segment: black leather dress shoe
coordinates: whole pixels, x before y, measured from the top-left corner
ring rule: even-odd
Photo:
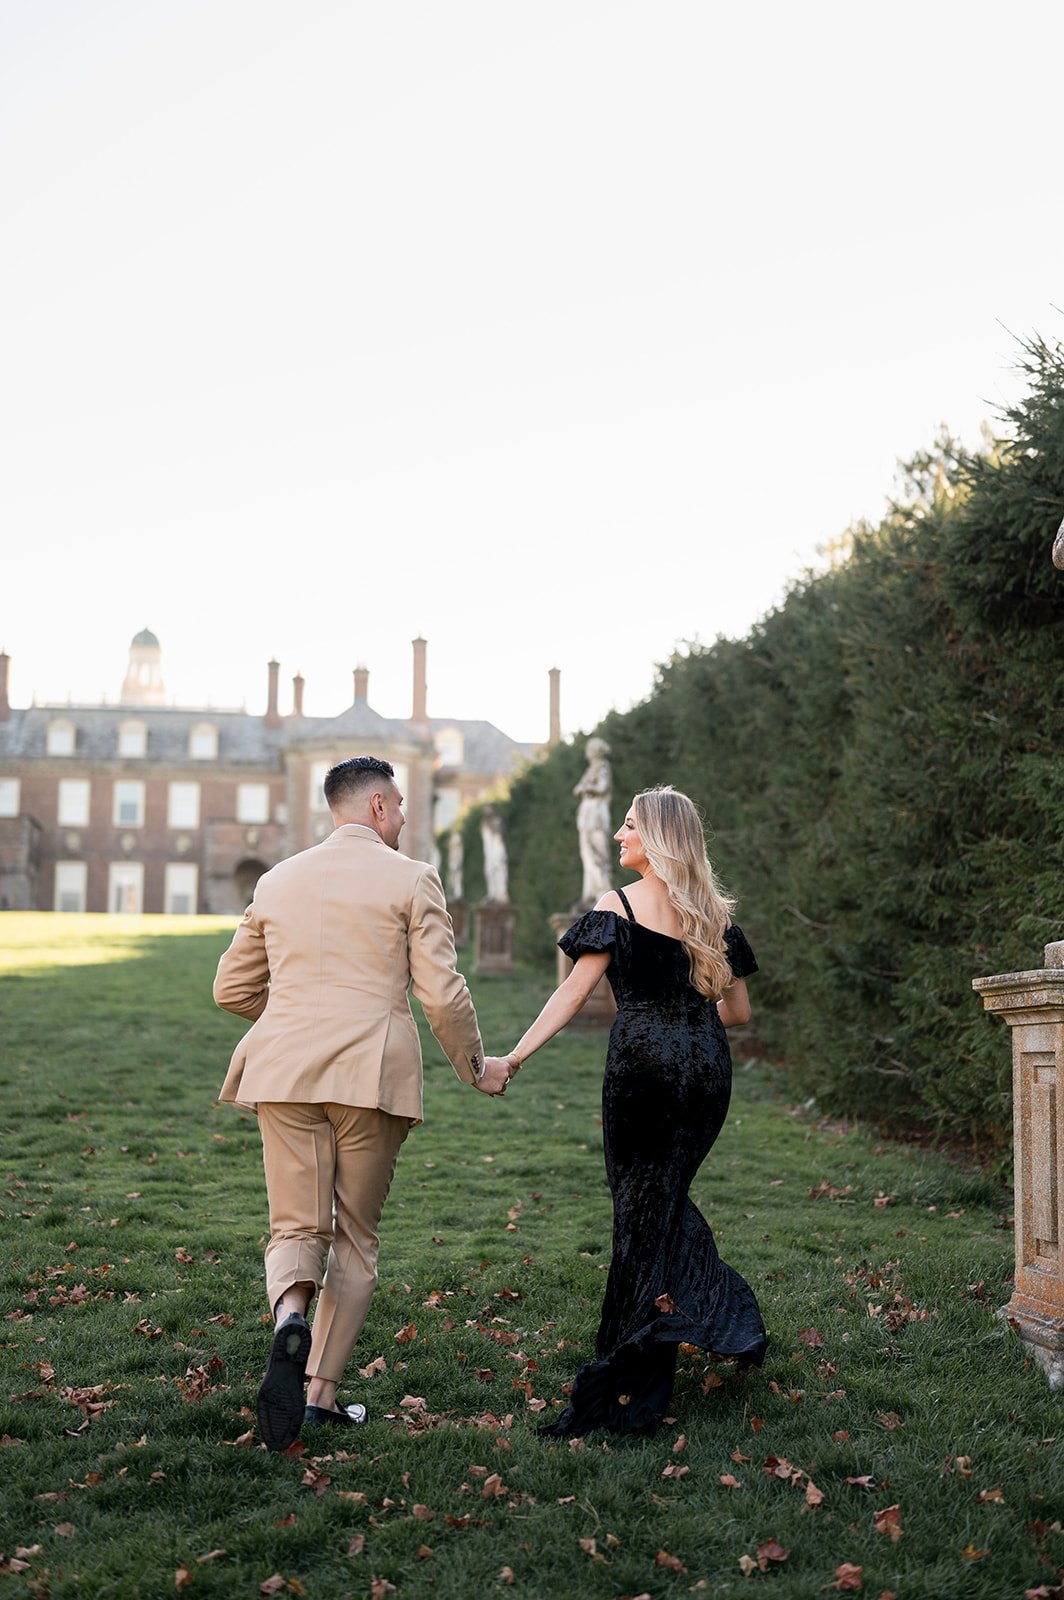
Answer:
[[[303,1418],[303,1427],[316,1428],[326,1426],[352,1427],[365,1423],[367,1416],[366,1407],[358,1402],[345,1407],[339,1408],[323,1408],[308,1404],[305,1408]]]
[[[277,1326],[273,1338],[269,1363],[258,1393],[256,1411],[260,1435],[268,1450],[285,1451],[298,1437],[303,1420],[305,1373],[311,1346],[311,1330],[304,1317],[293,1312]]]

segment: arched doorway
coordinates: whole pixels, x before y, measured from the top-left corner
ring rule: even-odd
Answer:
[[[245,858],[234,868],[233,879],[240,907],[244,908],[251,902],[257,881],[267,869],[266,862],[251,858]]]

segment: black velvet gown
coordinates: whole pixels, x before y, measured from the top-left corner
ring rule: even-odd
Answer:
[[[581,1368],[573,1381],[569,1404],[541,1433],[578,1436],[593,1428],[650,1434],[662,1423],[672,1391],[679,1343],[690,1343],[745,1368],[762,1362],[768,1338],[756,1299],[746,1280],[720,1259],[711,1229],[687,1195],[692,1182],[725,1121],[731,1090],[731,1062],[727,1036],[715,1006],[690,985],[688,957],[680,941],[636,923],[623,891],[619,891],[628,916],[594,910],[579,918],[558,942],[573,961],[586,952],[611,952],[607,975],[617,1003],[617,1014],[611,1030],[603,1086],[603,1135],[606,1172],[613,1200],[613,1247],[594,1360]],[[756,960],[739,926],[732,924],[725,933],[728,960],[736,978],[757,970]]]

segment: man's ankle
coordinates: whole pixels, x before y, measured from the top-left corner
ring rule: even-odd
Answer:
[[[285,1291],[277,1301],[274,1308],[275,1323],[279,1324],[293,1314],[305,1316],[313,1290],[313,1285],[297,1285]]]

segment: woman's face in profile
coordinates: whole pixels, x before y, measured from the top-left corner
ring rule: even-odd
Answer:
[[[629,809],[624,821],[613,837],[620,844],[619,861],[621,866],[630,870],[642,873],[648,864],[647,858],[643,843],[631,809]]]

